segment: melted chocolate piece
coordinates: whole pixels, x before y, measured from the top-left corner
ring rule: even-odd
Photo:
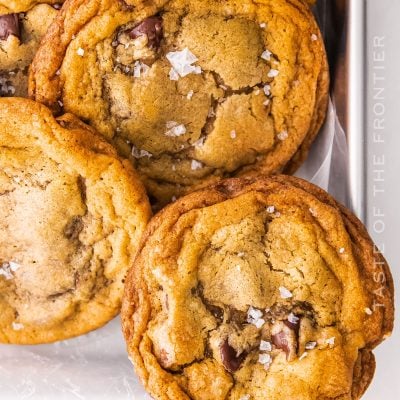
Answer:
[[[246,323],[247,314],[244,312],[231,307],[229,309],[229,318],[228,322],[232,322],[240,326],[241,325],[245,323]]]
[[[279,349],[283,350],[286,354],[288,356],[290,352],[290,348],[288,335],[283,331],[280,332],[274,335],[272,335],[272,343]]]
[[[284,321],[282,325],[280,331],[276,333],[271,336],[272,342],[277,348],[283,350],[286,354],[286,358],[289,362],[296,358],[297,351],[298,347],[298,328],[293,329],[286,323],[289,321]],[[294,325],[290,321],[289,324]]]
[[[11,35],[13,35],[19,38],[20,38],[20,26],[18,16],[17,14],[8,14],[6,15],[1,15],[0,18],[0,38],[1,40],[5,40]]]
[[[138,25],[129,32],[129,36],[133,39],[146,35],[148,39],[148,44],[149,48],[153,49],[157,49],[160,47],[161,41],[163,37],[163,22],[161,17],[153,16],[155,17],[150,17],[144,20]]]
[[[211,312],[214,317],[222,321],[224,316],[224,311],[223,309],[219,307],[208,303],[204,303],[207,309]]]
[[[229,372],[234,373],[239,369],[247,354],[244,352],[237,356],[236,350],[228,344],[228,338],[220,346],[220,351],[222,362],[224,366]]]

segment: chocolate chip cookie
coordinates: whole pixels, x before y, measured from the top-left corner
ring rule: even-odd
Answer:
[[[130,158],[138,170],[155,202],[162,205],[187,192],[224,177],[248,174],[270,174],[284,169],[292,171],[302,162],[325,116],[328,92],[328,72],[325,51],[320,32],[308,6],[300,0],[273,0],[255,1],[170,0],[124,2],[117,0],[73,0],[66,3],[45,38],[33,62],[30,79],[30,93],[36,100],[49,106],[56,112],[67,110],[82,118],[115,144],[121,154]]]
[[[28,69],[42,37],[57,13],[57,11],[61,6],[62,1],[43,0],[37,1],[6,1],[0,0],[0,97],[11,96],[18,96],[26,97],[28,93]]]
[[[393,283],[388,266],[358,219],[321,189],[297,178],[277,176],[258,180],[254,178],[225,180],[211,187],[185,196],[159,213],[149,224],[133,267],[128,274],[122,310],[123,328],[130,356],[137,372],[149,393],[156,399],[233,400],[267,399],[272,400],[290,399],[303,400],[339,399],[355,400],[360,397],[372,379],[375,364],[372,349],[391,333],[393,325]]]
[[[125,275],[132,262],[137,245],[150,215],[150,206],[141,183],[129,162],[120,159],[111,145],[72,115],[67,114],[55,120],[50,111],[43,106],[26,99],[2,98],[0,104],[0,256],[0,342],[22,344],[45,343],[80,335],[103,325],[117,314],[120,307]]]

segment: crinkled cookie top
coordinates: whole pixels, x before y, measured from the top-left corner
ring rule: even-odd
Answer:
[[[325,116],[329,80],[323,42],[317,25],[307,5],[300,1],[264,0],[256,3],[250,0],[217,2],[209,0],[190,1],[184,0],[137,2],[132,8],[117,0],[74,0],[67,3],[45,38],[33,63],[30,85],[32,97],[56,110],[62,108],[81,117],[114,143],[122,155],[128,156],[137,167],[151,195],[162,205],[192,189],[226,176],[256,173],[269,174],[286,168],[293,169],[302,161]]]
[[[72,115],[66,115],[55,120],[46,108],[29,100],[17,99],[0,99],[0,342],[25,344],[51,342],[85,333],[104,324],[119,312],[125,275],[131,264],[138,242],[150,216],[149,204],[142,185],[129,162],[120,160],[112,147]]]
[[[122,312],[124,330],[130,356],[146,388],[155,399],[282,400],[358,399],[370,382],[374,371],[374,358],[371,350],[391,331],[393,324],[393,282],[386,262],[374,246],[361,223],[323,191],[297,178],[279,177],[260,180],[232,179],[182,198],[158,214],[150,224],[133,267],[128,275]]]

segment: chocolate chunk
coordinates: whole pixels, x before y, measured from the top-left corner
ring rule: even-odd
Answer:
[[[272,342],[277,348],[282,350],[288,355],[290,351],[290,349],[288,337],[284,331],[280,331],[280,332],[274,335],[272,335]]]
[[[163,37],[163,33],[162,18],[155,16],[147,18],[129,32],[129,36],[133,39],[146,35],[148,39],[148,44],[149,48],[154,49],[158,49],[160,45],[161,41]]]
[[[222,321],[224,316],[224,310],[221,308],[217,306],[207,303],[205,303],[206,308],[211,312],[214,317]]]
[[[286,357],[289,362],[296,358],[298,345],[298,330],[290,328],[286,323],[287,321],[282,322],[278,322],[273,326],[271,339],[276,348],[283,350],[286,354]]]
[[[0,18],[0,38],[1,40],[5,40],[11,35],[13,35],[19,38],[20,38],[20,28],[18,16],[17,14],[8,14],[6,15],[1,15]]]
[[[240,326],[241,325],[245,323],[247,318],[247,313],[244,312],[231,307],[229,309],[229,315],[228,322],[231,322],[236,324]]]
[[[220,351],[222,362],[224,366],[229,372],[234,373],[239,369],[247,354],[244,352],[238,356],[236,350],[228,344],[228,338],[220,346]]]

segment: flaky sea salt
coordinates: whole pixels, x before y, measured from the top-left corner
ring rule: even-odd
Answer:
[[[259,329],[265,324],[265,320],[261,318],[257,319],[259,320],[254,321],[253,325],[255,325],[257,329]]]
[[[192,160],[191,163],[191,169],[193,170],[197,170],[203,168],[203,164],[199,161],[196,160]]]
[[[265,23],[260,23],[260,27],[263,29],[266,28],[267,24]]]
[[[205,136],[200,138],[191,145],[198,148],[200,148],[204,146],[204,143],[206,139],[206,137]]]
[[[134,76],[135,78],[139,78],[143,75],[141,74],[145,74],[149,71],[150,67],[147,65],[139,61],[136,61],[134,67]]]
[[[7,262],[0,264],[0,276],[2,276],[7,280],[13,279],[14,275],[12,274],[17,271],[20,267],[20,265],[12,261],[8,262]]]
[[[364,310],[367,315],[372,315],[373,313],[373,312],[370,308],[366,307],[368,308],[364,308],[366,309]]]
[[[261,54],[261,58],[267,61],[270,61],[271,60],[272,52],[271,52],[267,49]]]
[[[250,395],[248,394],[244,394],[246,395],[241,396],[239,400],[250,400]]]
[[[82,57],[83,57],[85,52],[83,48],[79,47],[77,51],[77,54]]]
[[[145,157],[151,158],[153,155],[149,152],[145,150],[141,150],[137,148],[134,146],[132,146],[132,150],[131,152],[133,157],[137,159],[139,159]]]
[[[185,134],[186,132],[186,128],[184,124],[180,124],[174,121],[168,121],[166,124],[167,131],[164,133],[166,136],[173,137],[178,137]]]
[[[22,330],[24,327],[24,325],[20,323],[12,322],[12,329],[16,331]]]
[[[266,99],[263,103],[264,106],[268,106],[270,103],[270,99]]]
[[[236,137],[236,132],[237,131],[233,130],[230,132],[230,137],[233,139],[237,138]]]
[[[256,326],[259,330],[265,323],[265,321],[262,317],[263,315],[262,311],[261,311],[250,306],[247,313],[247,322],[252,324]]]
[[[177,72],[172,68],[171,68],[169,72],[169,79],[173,81],[177,81],[179,80],[179,76]]]
[[[305,346],[306,351],[307,350],[311,350],[315,349],[316,345],[317,347],[317,342],[313,341],[309,341],[311,342],[307,342]]]
[[[272,214],[273,213],[275,212],[275,208],[272,204],[271,206],[268,206],[266,210],[267,210],[267,212]]]
[[[330,337],[332,338],[329,338],[325,340],[326,344],[327,344],[331,347],[333,347],[335,343],[335,337]]]
[[[304,359],[306,356],[307,358],[308,353],[307,352],[303,352],[301,356],[299,358],[300,361]]]
[[[279,75],[279,71],[275,69],[270,69],[270,70],[267,75],[268,77],[273,78],[277,77]]]
[[[181,77],[184,77],[192,73],[197,74],[201,74],[201,67],[192,65],[199,60],[187,47],[181,51],[171,52],[167,53],[166,57],[172,66],[173,70]],[[170,73],[170,79],[171,77],[171,71]]]
[[[339,253],[342,254],[345,252],[345,247],[344,249],[343,247],[339,249]]]
[[[280,294],[281,298],[285,299],[293,297],[293,294],[286,288],[282,286],[280,286],[279,289]]]
[[[264,365],[265,364],[267,364],[271,363],[272,359],[270,355],[268,354],[260,354],[258,360],[258,362]]]
[[[194,92],[193,90],[190,90],[187,95],[186,98],[189,100],[191,100],[193,96]]]
[[[292,313],[291,312],[288,316],[288,321],[293,324],[297,324],[298,323],[300,319]]]
[[[266,351],[271,352],[272,350],[272,346],[271,342],[267,341],[261,340],[259,348],[262,351]]]
[[[5,276],[3,277],[7,280],[13,279],[13,275],[10,270],[5,268],[3,267],[4,266],[0,267],[0,276]]]
[[[21,265],[15,262],[11,261],[8,263],[11,271],[14,272],[18,270],[21,266]]]
[[[277,136],[279,140],[283,141],[287,139],[288,137],[288,133],[285,129],[284,131],[280,132]]]
[[[248,319],[258,319],[262,317],[263,315],[262,311],[252,307],[251,305],[248,310],[247,315]]]
[[[311,36],[311,40],[314,41],[318,40],[318,36],[316,34],[312,34]]]
[[[263,87],[264,92],[266,96],[270,96],[271,92],[270,89],[271,91],[271,86],[267,84]]]
[[[239,257],[244,257],[245,256],[245,252],[238,252],[237,255]]]

